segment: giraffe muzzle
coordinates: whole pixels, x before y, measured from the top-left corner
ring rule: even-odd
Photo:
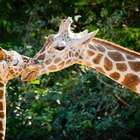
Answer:
[[[25,73],[22,74],[21,79],[21,80],[30,82],[36,79],[38,75],[38,72],[34,71],[31,72],[27,74]]]

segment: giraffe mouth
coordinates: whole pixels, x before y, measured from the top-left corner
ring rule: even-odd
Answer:
[[[27,75],[23,73],[21,78],[23,81],[27,81],[30,82],[36,79],[38,75],[38,72],[33,71],[27,74]]]

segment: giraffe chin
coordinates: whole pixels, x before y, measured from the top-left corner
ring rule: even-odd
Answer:
[[[38,75],[38,72],[33,71],[31,72],[27,75],[23,73],[21,77],[21,80],[30,82],[36,79]]]

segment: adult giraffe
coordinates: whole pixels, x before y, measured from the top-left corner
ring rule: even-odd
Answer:
[[[7,51],[1,48],[0,49],[0,140],[4,140],[5,138],[6,122],[6,104],[5,89],[6,85],[9,80],[14,78],[15,77],[19,76],[23,71],[24,68],[25,70],[25,66],[30,62],[30,58],[23,56],[14,51]]]
[[[97,31],[89,33],[85,31],[78,33],[73,33],[71,30],[72,19],[70,18],[66,18],[68,19],[62,21],[59,28],[59,32],[55,35],[51,35],[47,38],[45,43],[42,49],[33,57],[31,65],[22,73],[22,80],[26,80],[29,81],[33,80],[38,76],[47,72],[51,72],[58,71],[74,64],[83,64],[87,66],[91,67],[102,73],[108,77],[130,89],[138,93],[140,93],[140,54],[136,52],[129,50],[111,42],[102,39],[96,38],[93,37],[96,35]]]

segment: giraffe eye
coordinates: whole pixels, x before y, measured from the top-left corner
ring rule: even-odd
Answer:
[[[60,51],[64,49],[66,47],[64,46],[56,46],[55,49]]]
[[[13,66],[17,66],[19,62],[19,61],[20,60],[16,59],[14,60],[13,61]]]

